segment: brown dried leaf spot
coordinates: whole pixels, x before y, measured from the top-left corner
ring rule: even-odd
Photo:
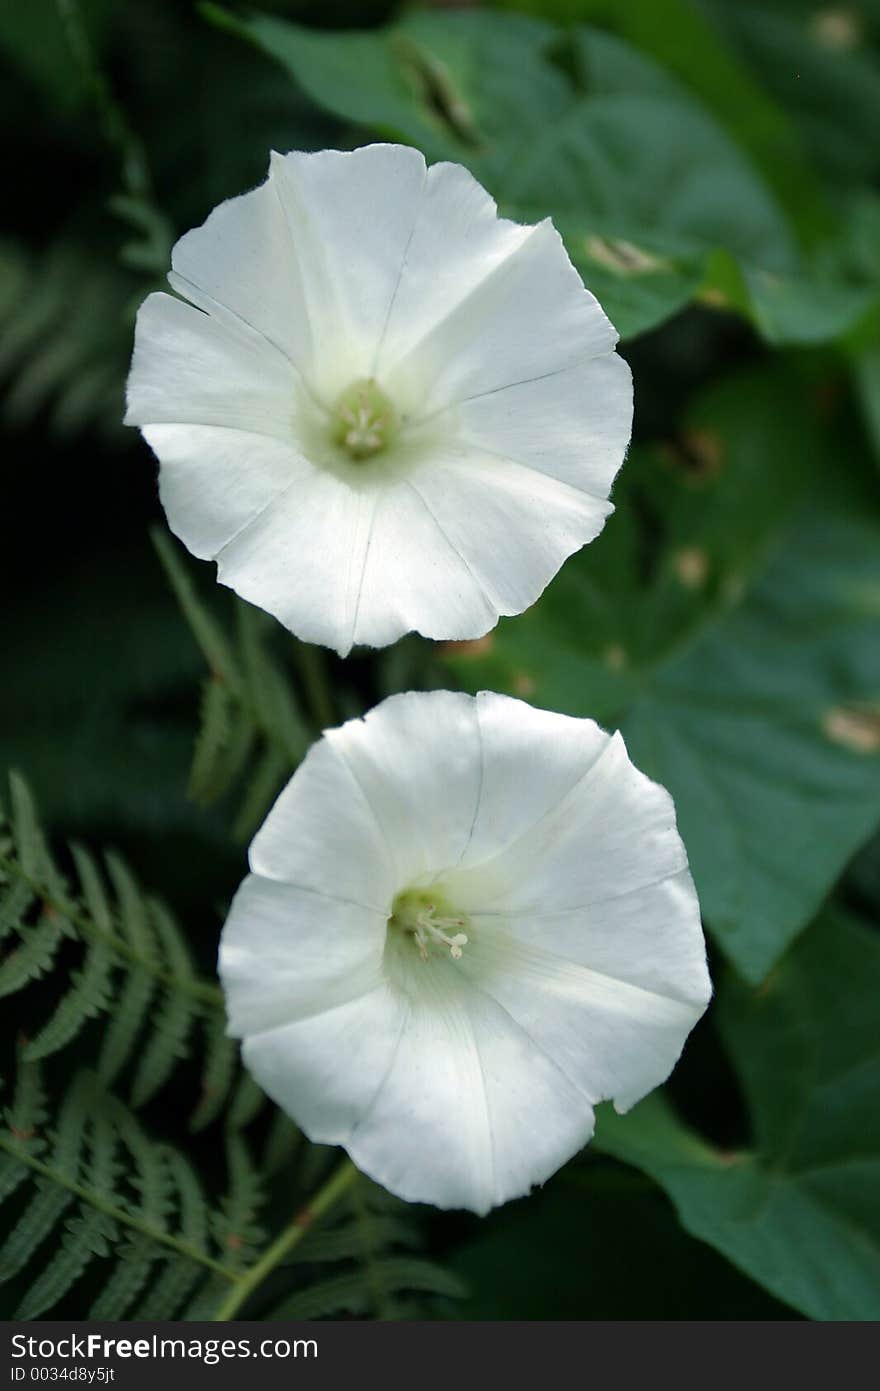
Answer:
[[[841,705],[830,709],[825,713],[822,723],[823,731],[828,739],[845,747],[858,754],[867,755],[880,753],[880,707]]]

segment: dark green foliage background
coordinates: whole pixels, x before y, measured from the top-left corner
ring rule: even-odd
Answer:
[[[513,0],[488,7],[276,0],[257,11],[180,3],[32,0],[0,14],[0,106],[6,211],[0,244],[0,412],[4,449],[4,616],[0,764],[24,774],[64,867],[69,839],[121,851],[142,883],[172,906],[199,977],[210,982],[225,905],[243,872],[247,839],[316,731],[403,687],[490,687],[623,730],[634,761],[672,790],[703,906],[717,995],[669,1085],[624,1118],[601,1112],[596,1142],[537,1194],[485,1219],[418,1212],[423,1258],[382,1257],[368,1298],[343,1238],[347,1287],[314,1300],[311,1273],[280,1270],[248,1309],[448,1318],[880,1318],[880,837],[880,4],[875,0]],[[223,199],[262,180],[269,149],[349,147],[379,137],[467,164],[512,217],[553,216],[581,273],[618,326],[637,389],[634,441],[603,537],[569,562],[535,607],[479,643],[439,647],[410,637],[388,652],[316,657],[226,592],[163,535],[152,456],[119,422],[135,305],[162,278],[171,241]],[[191,1131],[204,1060],[194,1034],[175,1048],[161,1103],[121,1087],[148,1133],[184,1152],[208,1194],[224,1192],[223,1134],[247,1133],[267,1201],[244,1246],[257,1252],[322,1173],[323,1155],[299,1156],[295,1182],[270,1161],[271,1112],[240,1098]],[[4,1002],[4,1073],[59,996],[78,958],[67,943],[47,974]],[[95,1067],[108,1021],[99,1016],[49,1066],[49,1097],[63,1098],[75,1066]],[[91,1264],[49,1311],[82,1317],[99,1290]],[[8,1313],[47,1259],[47,1243],[1,1295]],[[412,1244],[374,1195],[390,1243]]]

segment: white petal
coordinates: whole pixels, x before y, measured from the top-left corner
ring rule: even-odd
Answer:
[[[142,426],[163,423],[223,426],[273,437],[291,444],[290,418],[297,375],[288,360],[259,335],[236,323],[224,323],[166,294],[159,292],[149,295],[138,311],[132,367],[128,382],[126,423]]]
[[[454,163],[438,163],[429,168],[376,362],[376,374],[383,377],[475,291],[497,267],[508,260],[528,240],[532,228],[498,217],[496,202],[465,168]]]
[[[244,881],[234,898],[223,932],[219,956],[220,975],[226,993],[230,1033],[235,1037],[262,1031],[331,1009],[367,993],[380,983],[386,932],[386,915],[343,900],[251,874]]]
[[[547,377],[612,350],[616,341],[616,333],[593,296],[584,287],[551,223],[547,220],[534,227],[513,253],[493,267],[474,289],[392,368],[383,372],[383,381],[393,398],[421,395],[425,416],[512,385]]]
[[[613,509],[610,503],[541,471],[452,441],[444,448],[435,445],[412,475],[393,479],[378,497],[363,555],[363,568],[348,642],[382,646],[413,630],[431,638],[457,640],[480,637],[493,628],[499,616],[518,613],[535,602],[566,558],[597,535]]]
[[[425,183],[426,169],[422,155],[410,147],[376,144],[349,152],[327,151],[272,156],[270,178],[284,207],[317,345],[314,386],[329,401],[352,381],[374,374],[376,354],[394,298]]]
[[[482,775],[479,805],[461,867],[463,871],[486,860],[531,831],[532,827],[561,803],[605,751],[612,738],[594,722],[537,709],[520,700],[484,690],[475,699],[481,750]]]
[[[633,408],[631,371],[625,361],[617,353],[607,353],[554,375],[482,395],[463,404],[458,410],[458,424],[462,442],[513,460],[601,498],[607,497],[616,474],[622,463],[631,434]]]
[[[518,915],[498,911],[484,920],[490,931],[501,927],[523,944],[651,992],[697,1006],[701,1013],[711,995],[697,896],[689,870],[684,869],[658,882],[632,889],[621,886],[611,897],[578,908],[546,913],[531,911]],[[477,913],[474,922],[484,921]]]
[[[403,480],[380,496],[373,518],[370,543],[365,553],[361,587],[351,635],[355,643],[383,646],[397,640],[404,633],[415,630],[428,637],[459,639],[481,636],[497,623],[498,609],[474,575],[469,564],[442,531],[434,515],[409,481]]]
[[[462,694],[440,691],[428,693],[412,692],[390,697],[363,719],[353,720],[327,734],[328,742],[346,764],[374,814],[393,859],[398,887],[403,889],[436,872],[438,866],[456,864],[465,850],[478,801],[480,781],[480,752],[474,699]]]
[[[471,587],[482,592],[494,615],[518,614],[535,602],[567,557],[598,535],[613,505],[512,461],[460,450],[457,458],[450,448],[450,462],[435,458],[409,480],[446,542],[466,565]]]
[[[405,1000],[385,981],[368,993],[301,1021],[246,1036],[242,1051],[244,1061],[266,1093],[289,1113],[312,1140],[321,1143],[346,1143],[361,1118],[367,1116],[399,1047],[408,1012]]]
[[[388,916],[395,892],[399,889],[382,831],[373,811],[343,758],[326,738],[314,745],[275,803],[250,848],[250,868],[259,875],[354,903]]]
[[[469,988],[451,963],[432,961],[426,965],[414,958],[418,980],[410,984],[408,1016],[391,1066],[367,1113],[344,1142],[358,1167],[408,1201],[426,1201],[443,1208],[465,1207],[482,1214],[494,1205],[527,1193],[533,1184],[542,1182],[585,1144],[593,1132],[593,1111],[583,1091],[494,1001],[477,989]]]
[[[544,949],[512,942],[501,927],[492,932],[488,923],[474,919],[470,939],[459,967],[504,1009],[540,1050],[583,1090],[592,1103],[614,1098],[618,1110],[625,1110],[668,1077],[681,1052],[685,1038],[702,1013],[708,997],[696,1005],[659,991],[651,991],[554,955]],[[697,941],[699,925],[692,929]]]
[[[267,1093],[280,1103],[314,1141],[345,1145],[358,1167],[401,1197],[447,1208],[465,1207],[481,1213],[544,1180],[591,1137],[594,1114],[585,1096],[496,1004],[436,962],[406,991],[391,984],[312,1018],[247,1038],[243,1049],[246,1063]]]
[[[229,199],[214,209],[203,224],[182,236],[173,248],[171,285],[202,308],[219,315],[224,309],[276,345],[308,378],[311,369],[313,347],[301,274],[288,223],[271,179],[248,193]]]
[[[556,805],[539,814],[530,826],[484,861],[462,873],[456,881],[456,892],[461,895],[460,908],[475,912],[495,909],[519,916],[530,913],[538,916],[602,901],[676,875],[687,867],[686,853],[676,828],[674,805],[668,793],[639,772],[629,761],[622,737],[618,732],[565,796]]]
[[[219,579],[249,601],[271,613],[303,640],[326,645],[345,655],[350,649],[356,634],[360,592],[378,492],[372,488],[353,488],[328,470],[310,470],[231,537],[217,554]]]
[[[298,489],[312,476],[313,470],[292,446],[276,439],[223,427],[188,425],[158,424],[142,428],[144,436],[160,460],[159,492],[171,529],[198,558],[213,559],[230,540],[263,513],[272,507],[289,488]]]

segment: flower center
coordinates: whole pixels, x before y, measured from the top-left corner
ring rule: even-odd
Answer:
[[[354,382],[341,393],[333,409],[331,431],[333,442],[344,448],[353,459],[360,460],[371,457],[386,448],[396,431],[397,423],[395,412],[390,400],[371,377]]]
[[[427,961],[432,951],[448,951],[453,959],[458,960],[462,955],[462,948],[467,945],[468,937],[461,929],[467,926],[467,917],[454,911],[437,893],[430,890],[407,890],[397,896],[393,904],[388,926],[412,937],[423,961]]]

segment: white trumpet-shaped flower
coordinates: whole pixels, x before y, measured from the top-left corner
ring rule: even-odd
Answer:
[[[361,1169],[403,1198],[483,1212],[543,1181],[591,1138],[596,1103],[609,1098],[624,1111],[666,1078],[711,995],[698,905],[669,794],[634,768],[619,734],[610,737],[591,721],[551,714],[499,695],[440,692],[392,696],[366,716],[325,734],[283,791],[250,849],[251,872],[238,891],[224,929],[219,960],[232,1034],[242,1038],[245,1063],[261,1085],[315,1141],[343,1145]]]
[[[611,509],[608,494],[629,440],[632,410],[630,369],[614,351],[616,333],[572,266],[551,223],[525,227],[499,217],[493,200],[463,167],[444,162],[429,168],[412,148],[377,144],[349,152],[273,155],[266,183],[223,204],[174,246],[170,284],[184,299],[153,293],[139,310],[125,421],[138,426],[160,460],[160,494],[172,529],[197,557],[217,560],[219,580],[276,616],[300,637],[346,652],[356,643],[384,646],[412,628],[433,638],[473,638],[533,603],[567,556],[597,535]]]

